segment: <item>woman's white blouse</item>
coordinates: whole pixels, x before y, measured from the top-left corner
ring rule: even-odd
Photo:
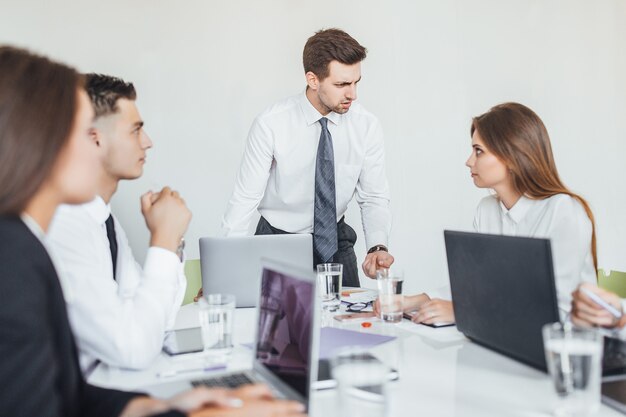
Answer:
[[[571,308],[571,294],[579,284],[585,282],[596,283],[597,279],[591,250],[592,224],[583,207],[577,200],[565,194],[558,194],[542,200],[533,200],[522,196],[509,211],[495,196],[489,196],[482,199],[477,207],[474,223],[474,230],[479,233],[498,234],[525,237],[550,238],[559,307],[562,313],[568,313]]]

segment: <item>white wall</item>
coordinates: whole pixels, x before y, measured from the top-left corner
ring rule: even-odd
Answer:
[[[435,1],[319,0],[313,3],[296,0],[165,1],[143,0],[76,1],[64,0],[49,2],[0,0],[0,42],[26,46],[77,66],[81,70],[108,73],[134,81],[139,93],[138,103],[154,145],[142,179],[122,184],[113,202],[114,209],[126,229],[139,259],[143,259],[148,235],[139,212],[139,195],[146,190],[168,184],[180,190],[195,214],[187,236],[190,256],[198,257],[197,238],[219,233],[220,219],[231,192],[248,128],[255,115],[274,101],[302,90],[304,82],[300,53],[306,40],[316,29],[341,26],[369,49],[359,93],[361,102],[381,119],[386,133],[387,160],[394,218],[390,249],[407,271],[409,292],[443,284],[447,278],[442,229],[470,229],[476,203],[487,192],[475,189],[463,164],[470,151],[469,125],[471,118],[499,102],[520,101],[537,111],[549,128],[560,173],[569,186],[589,199],[597,217],[600,266],[626,270],[626,105],[626,3],[622,0],[483,0]],[[358,208],[354,202],[346,218],[360,230]],[[360,255],[365,251],[361,234],[357,249]]]

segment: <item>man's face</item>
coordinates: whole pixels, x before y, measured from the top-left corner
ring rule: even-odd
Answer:
[[[100,117],[95,121],[94,126],[98,135],[98,143],[101,150],[101,158],[106,175],[116,180],[139,178],[143,172],[143,166],[146,160],[146,150],[152,147],[152,142],[143,129],[143,122],[134,101],[120,98],[117,102],[118,111],[116,113]]]
[[[316,94],[318,103],[316,103],[319,111],[325,115],[332,111],[341,114],[348,112],[352,102],[357,99],[357,85],[361,78],[361,66],[360,62],[352,65],[343,64],[337,61],[331,61],[329,65],[329,75],[321,81],[315,75],[315,80],[310,79],[310,73],[306,74],[309,81],[309,86]]]

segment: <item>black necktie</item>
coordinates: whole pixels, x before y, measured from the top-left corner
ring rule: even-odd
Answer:
[[[111,255],[113,270],[113,278],[116,279],[116,266],[118,246],[117,245],[116,234],[112,215],[110,214],[105,223],[106,227],[107,235],[109,242],[109,244]]]
[[[338,248],[335,184],[334,157],[332,138],[327,126],[328,118],[323,118],[319,120],[322,128],[317,151],[315,178],[314,228],[313,239],[314,250],[320,262],[327,262],[331,261]]]

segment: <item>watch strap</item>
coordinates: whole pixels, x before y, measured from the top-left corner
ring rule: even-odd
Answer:
[[[376,245],[369,249],[367,253],[370,254],[379,251],[383,251],[388,252],[388,248],[384,245]]]

